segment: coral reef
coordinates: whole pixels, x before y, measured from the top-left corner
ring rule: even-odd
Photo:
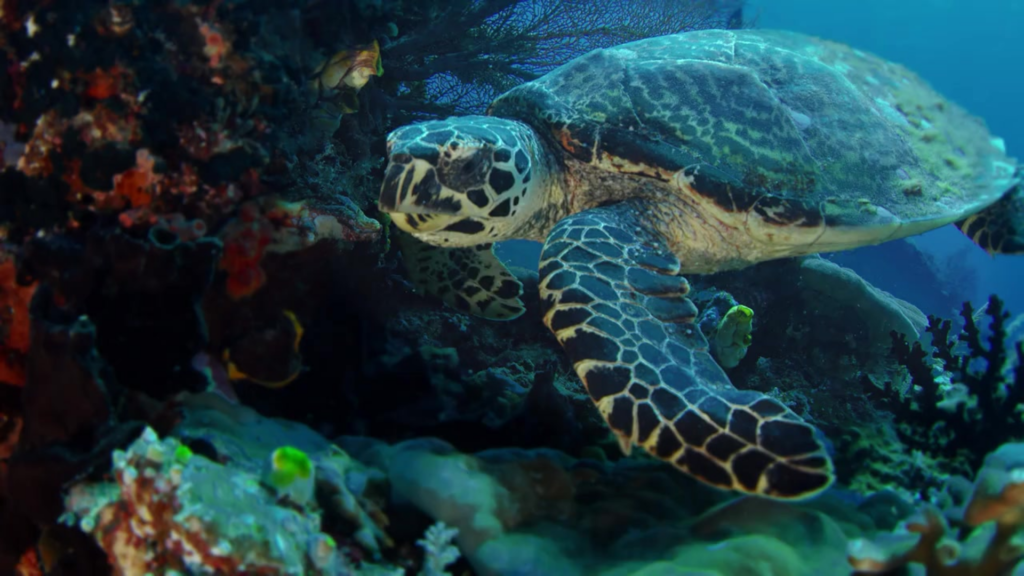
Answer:
[[[736,574],[753,568],[770,556],[779,574],[815,574],[825,566],[842,560],[846,537],[837,523],[811,510],[754,499],[743,499],[719,509],[711,506],[725,497],[683,476],[673,474],[653,462],[622,460],[614,464],[575,459],[553,450],[495,449],[471,455],[455,451],[451,446],[433,439],[416,439],[389,446],[360,439],[345,439],[341,442],[354,456],[385,472],[394,496],[394,505],[402,504],[458,530],[455,540],[477,574],[623,574],[672,573],[687,569],[718,570],[720,574]],[[825,523],[826,533],[809,537]]]
[[[962,502],[943,511],[931,504],[922,504],[918,514],[902,522],[894,532],[869,539],[854,539],[848,546],[849,561],[859,575],[888,573],[907,564],[923,564],[927,576],[993,576],[1015,572],[1023,566],[1024,549],[1019,540],[1024,523],[1024,444],[1012,443],[1003,445],[987,455],[973,485],[965,479],[959,478],[959,482],[951,482],[951,489],[959,484]],[[950,525],[950,521],[965,528],[966,537],[960,540]]]
[[[173,571],[267,574],[351,574],[333,539],[320,531],[320,515],[276,504],[274,496],[261,487],[257,477],[211,461],[192,452],[173,438],[161,441],[151,428],[125,450],[113,452],[113,482],[76,483],[68,490],[62,522],[75,524],[84,532],[92,535],[109,557],[117,575]]]
[[[280,491],[279,482],[274,482],[275,459],[279,458],[282,447],[286,447],[294,459],[305,459],[311,482],[326,499],[322,507],[354,526],[353,537],[374,555],[378,555],[382,547],[391,544],[383,529],[384,521],[373,502],[350,490],[349,485],[372,489],[374,476],[321,436],[306,426],[292,421],[265,418],[250,408],[232,403],[217,394],[205,393],[180,397],[176,402],[175,411],[178,415],[171,433],[196,452],[244,471],[257,478],[264,478],[273,490]],[[359,480],[350,480],[351,476],[358,476]]]
[[[1007,340],[1007,322],[1010,317],[999,298],[993,295],[983,309],[975,311],[969,303],[964,303],[961,313],[963,328],[954,333],[952,321],[930,316],[927,330],[932,336],[930,353],[918,342],[910,343],[904,334],[892,332],[893,354],[911,375],[912,387],[902,391],[890,382],[883,391],[899,422],[897,429],[901,439],[908,447],[945,461],[948,471],[968,474],[978,469],[985,455],[1005,442],[1024,436],[1024,425],[1017,407],[1024,398],[1024,367],[1020,367],[1024,352],[1021,342],[1012,343]]]
[[[23,385],[25,380],[24,365],[30,342],[29,328],[30,322],[28,308],[36,287],[36,283],[20,284],[18,280],[14,257],[9,253],[0,252],[0,325],[3,329],[0,339],[0,382],[11,385]]]
[[[47,534],[58,544],[53,547],[73,546],[81,552],[72,558],[54,560],[49,568],[61,567],[71,573],[87,573],[100,563],[101,557],[91,547],[80,548],[81,532],[51,530],[63,510],[62,489],[75,480],[108,467],[113,450],[130,442],[141,430],[143,424],[131,418],[139,414],[140,406],[115,385],[112,369],[96,351],[98,337],[95,326],[88,318],[69,315],[53,304],[54,292],[45,284],[36,292],[30,311],[32,318],[31,343],[26,361],[26,384],[18,393],[16,412],[7,412],[15,423],[10,431],[17,443],[0,468],[0,571],[11,571],[22,555]]]
[[[576,55],[650,35],[708,26],[744,26],[742,1],[270,0],[0,2],[0,574],[786,575],[789,576],[885,571],[915,561],[946,563],[935,574],[984,573],[1010,567],[1017,557],[1019,447],[999,449],[981,463],[982,455],[1021,433],[1012,409],[1022,388],[1021,343],[997,299],[986,308],[987,327],[969,306],[964,311],[965,331],[951,342],[952,324],[929,319],[940,375],[927,351],[924,315],[856,274],[819,257],[784,261],[693,280],[701,326],[738,387],[768,391],[801,413],[812,412],[835,442],[840,485],[800,505],[742,499],[706,487],[644,456],[626,458],[539,315],[536,271],[512,270],[524,285],[523,317],[497,324],[442,307],[416,292],[400,269],[411,254],[390,240],[390,220],[376,209],[386,132],[411,120],[484,110],[491,97]],[[968,474],[981,467],[974,482],[951,477],[922,522],[907,517],[922,502],[908,502],[899,495],[923,493],[945,481],[945,471]],[[894,382],[888,392],[898,428],[861,393],[865,382]],[[888,532],[910,530],[909,548],[888,546]],[[953,559],[954,528],[976,528]],[[916,392],[897,397],[906,377],[896,368],[907,365]],[[908,335],[889,356],[891,330]]]
[[[925,331],[926,317],[913,305],[876,288],[852,271],[816,256],[761,264],[742,271],[722,273],[695,280],[695,302],[704,311],[701,321],[702,330],[711,338],[716,333],[713,327],[732,306],[742,303],[756,312],[749,351],[730,376],[743,382],[753,368],[776,362],[789,364],[788,368],[801,374],[787,379],[808,382],[809,389],[827,373],[829,379],[858,382],[866,378],[878,381],[888,380],[896,365],[888,355],[891,344],[889,333],[894,330],[909,334],[915,339]],[[761,389],[761,382],[751,382],[744,386]]]

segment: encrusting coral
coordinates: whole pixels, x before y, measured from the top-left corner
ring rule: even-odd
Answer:
[[[306,426],[294,422],[264,417],[250,408],[229,402],[216,393],[181,396],[180,404],[183,415],[172,433],[186,443],[205,447],[207,453],[218,461],[239,469],[258,479],[264,479],[276,496],[286,495],[298,506],[312,506],[317,495],[320,508],[345,520],[352,528],[352,538],[372,555],[379,556],[381,549],[392,546],[391,538],[383,531],[388,522],[377,506],[364,492],[371,492],[380,482],[380,476],[352,459],[343,451]],[[311,483],[299,482],[299,486],[279,484],[284,477],[273,478],[274,469],[292,468],[295,473],[308,464]],[[274,460],[284,461],[279,467]]]
[[[125,451],[114,451],[113,482],[82,482],[71,487],[65,500],[67,511],[62,521],[74,524],[93,536],[106,552],[118,575],[188,570],[197,573],[300,574],[346,574],[350,572],[333,539],[320,531],[320,515],[309,510],[279,505],[274,495],[261,486],[257,477],[194,454],[173,437],[162,440],[149,428]]]

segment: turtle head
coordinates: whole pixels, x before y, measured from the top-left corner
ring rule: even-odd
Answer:
[[[533,130],[523,123],[493,117],[469,116],[409,125],[393,131],[388,138],[388,164],[379,199],[379,210],[390,214],[394,223],[401,229],[430,244],[455,247],[487,243],[517,237],[524,225],[546,200],[538,185],[537,154],[540,148]]]

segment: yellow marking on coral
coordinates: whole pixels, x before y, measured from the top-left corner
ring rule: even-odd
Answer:
[[[295,338],[293,343],[293,347],[296,352],[298,352],[302,338],[304,333],[304,329],[297,317],[291,310],[284,310],[283,312],[287,318],[291,321],[295,334]]]
[[[279,478],[288,482],[288,483],[296,477],[301,478],[308,478],[312,472],[312,463],[306,453],[299,449],[289,446],[282,446],[274,451],[272,455],[272,459],[274,471],[280,473]]]

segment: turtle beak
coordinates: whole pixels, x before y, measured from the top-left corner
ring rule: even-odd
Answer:
[[[451,198],[443,198],[443,186],[438,182],[434,167],[422,160],[401,153],[392,155],[386,172],[378,202],[379,210],[392,215],[392,220],[399,229],[412,234],[439,231],[463,218],[457,215],[460,205],[452,202]]]
[[[438,180],[436,170],[430,163],[407,154],[400,153],[392,155],[383,181],[377,207],[383,212],[393,214],[448,215],[457,215],[463,205],[455,198],[459,195],[453,191],[445,189]]]
[[[392,221],[402,231],[413,234],[432,232],[441,230],[464,218],[435,214],[419,214],[397,213],[392,215]]]
[[[414,174],[413,163],[411,156],[405,155],[395,155],[390,158],[381,189],[378,202],[378,208],[385,213],[398,213],[403,193],[408,191],[411,186],[411,180]]]

